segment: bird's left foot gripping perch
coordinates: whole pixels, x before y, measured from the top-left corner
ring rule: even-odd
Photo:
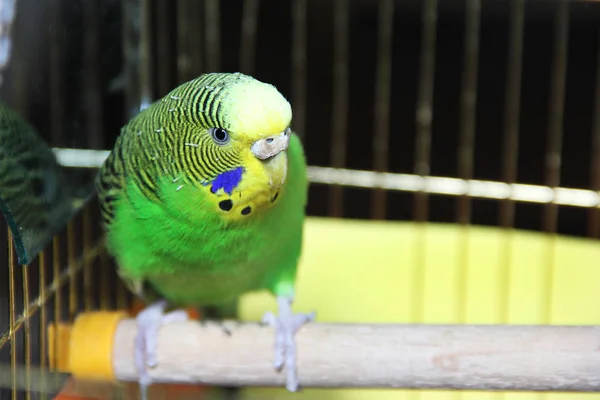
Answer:
[[[157,364],[156,348],[158,341],[158,332],[161,325],[178,322],[183,322],[189,319],[186,310],[177,310],[165,313],[167,305],[166,300],[160,300],[147,307],[138,314],[136,318],[138,329],[134,350],[134,358],[139,378],[140,391],[142,400],[146,400],[148,386],[152,383],[147,368],[154,368]]]
[[[315,319],[316,314],[313,312],[306,314],[294,314],[291,308],[292,299],[288,297],[280,297],[277,298],[278,303],[279,315],[277,316],[270,312],[265,313],[263,317],[262,321],[276,329],[275,346],[275,354],[274,365],[275,369],[281,370],[285,364],[287,374],[286,379],[286,389],[292,392],[298,391],[299,381],[297,375],[295,334],[301,327]]]

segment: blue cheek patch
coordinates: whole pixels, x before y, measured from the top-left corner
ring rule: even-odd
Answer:
[[[237,168],[222,173],[217,176],[212,182],[211,191],[214,195],[218,190],[223,189],[226,194],[231,195],[234,189],[238,186],[241,181],[243,172],[243,167],[237,167]]]

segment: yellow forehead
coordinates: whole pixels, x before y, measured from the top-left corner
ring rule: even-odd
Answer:
[[[282,94],[272,85],[252,79],[240,84],[234,85],[230,88],[227,115],[228,128],[236,134],[248,136],[251,140],[281,132],[289,126],[292,116],[291,106]]]

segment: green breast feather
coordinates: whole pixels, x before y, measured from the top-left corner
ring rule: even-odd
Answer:
[[[226,303],[248,291],[266,289],[277,295],[291,295],[302,242],[302,233],[307,193],[306,167],[301,142],[290,132],[291,112],[289,104],[274,87],[242,74],[206,74],[177,88],[132,119],[123,129],[111,153],[98,175],[97,184],[108,249],[116,258],[120,273],[141,296],[142,288],[150,289],[176,306],[196,306]],[[276,149],[279,143],[288,149],[270,157],[271,148]]]

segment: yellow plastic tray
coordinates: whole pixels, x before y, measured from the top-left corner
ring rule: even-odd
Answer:
[[[318,218],[309,218],[306,224],[304,250],[298,277],[296,311],[318,310],[318,321],[340,322],[455,323],[572,324],[600,324],[600,241],[518,231],[507,232],[496,228],[472,226],[466,228],[450,224],[429,224],[419,225],[409,222],[380,222]],[[357,399],[384,400],[394,399],[427,400],[451,399],[456,400],[527,400],[600,399],[600,394],[429,391],[403,390],[307,390],[301,396],[302,400],[353,400]],[[276,303],[268,293],[246,295],[240,304],[242,319],[258,320],[265,310],[276,310]],[[247,389],[244,399],[261,400],[299,400],[298,394],[290,394],[280,389]]]

